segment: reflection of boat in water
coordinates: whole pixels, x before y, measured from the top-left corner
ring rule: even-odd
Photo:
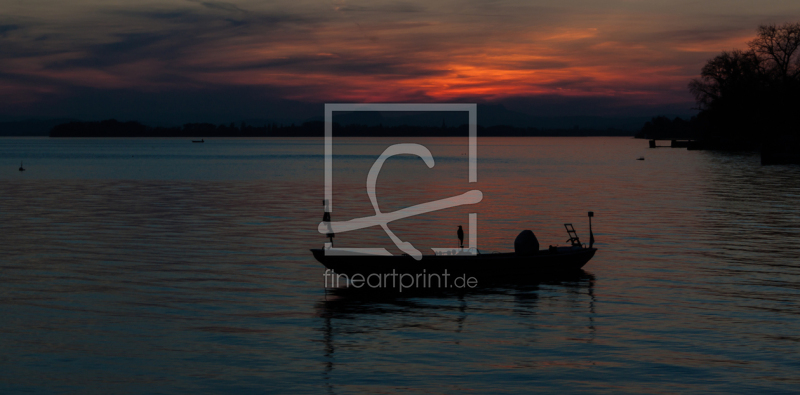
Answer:
[[[346,250],[335,250],[329,247],[311,250],[315,258],[326,267],[337,273],[352,275],[356,274],[367,275],[374,273],[391,275],[393,273],[447,273],[458,276],[463,274],[480,278],[543,274],[578,271],[593,257],[597,250],[593,247],[594,239],[591,230],[591,218],[594,214],[590,211],[590,243],[588,247],[582,245],[572,225],[564,224],[570,236],[571,245],[566,247],[552,247],[542,250],[538,250],[538,243],[531,231],[522,232],[515,242],[515,252],[503,253],[481,253],[476,249],[456,249],[450,254],[424,255],[419,261],[408,255],[346,255]],[[527,232],[532,238],[532,245],[518,247],[519,239]],[[331,219],[326,215],[327,221]]]
[[[533,280],[518,277],[481,282],[477,288],[457,289],[414,289],[400,293],[374,289],[352,287],[331,289],[315,305],[320,341],[318,356],[324,363],[318,365],[329,393],[337,393],[341,383],[352,383],[354,375],[364,364],[353,365],[354,357],[369,360],[374,356],[376,361],[390,346],[401,345],[404,355],[424,356],[426,363],[456,364],[460,369],[500,372],[511,366],[523,366],[538,357],[549,362],[555,360],[567,365],[576,354],[568,352],[560,356],[562,345],[564,349],[589,347],[597,336],[594,287],[596,279],[590,274],[580,270]],[[400,358],[396,364],[379,364],[369,371],[370,377],[387,373],[407,377],[419,374],[419,364],[409,362],[412,358]],[[388,385],[381,388],[382,378],[371,382],[372,392],[396,392]],[[454,352],[468,355],[480,346],[480,357],[453,358]],[[427,384],[430,392],[437,392],[436,386],[443,383],[435,382]],[[472,375],[473,379],[482,380],[484,376]],[[428,388],[416,388],[421,392]]]

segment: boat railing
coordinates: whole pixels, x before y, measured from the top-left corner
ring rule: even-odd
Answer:
[[[571,243],[573,247],[574,246],[582,247],[582,243],[581,243],[573,226],[571,223],[564,224],[570,238],[566,241]]]

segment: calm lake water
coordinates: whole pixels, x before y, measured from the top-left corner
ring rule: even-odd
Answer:
[[[323,268],[308,252],[326,241],[315,229],[322,217],[323,147],[321,139],[209,139],[202,145],[183,139],[81,139],[1,138],[0,143],[0,385],[1,393],[348,393],[709,392],[793,392],[800,381],[800,166],[760,166],[758,155],[647,148],[646,141],[623,138],[479,138],[478,183],[468,184],[466,138],[414,139],[430,148],[437,163],[431,170],[416,156],[395,157],[385,163],[376,190],[383,212],[479,189],[485,194],[482,203],[397,221],[389,227],[418,248],[456,246],[455,227],[467,224],[467,213],[478,212],[478,247],[483,251],[510,251],[520,230],[533,229],[542,245],[567,244],[563,223],[573,223],[582,239],[588,242],[587,210],[596,212],[593,224],[598,253],[581,274],[569,278],[483,285],[461,292],[391,295],[324,289]],[[385,148],[404,139],[335,139],[333,220],[342,220],[374,214],[364,188],[367,171]],[[336,235],[336,246],[397,248],[379,227]],[[17,171],[21,159],[27,171]]]

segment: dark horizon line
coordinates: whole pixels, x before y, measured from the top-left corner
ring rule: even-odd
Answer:
[[[50,132],[49,137],[272,137],[324,137],[324,121],[309,121],[298,125],[294,123],[287,125],[276,123],[265,123],[259,126],[249,125],[242,121],[238,127],[234,123],[217,125],[210,123],[189,123],[176,127],[151,127],[136,121],[121,122],[112,119],[96,122],[80,122],[76,121],[54,125]],[[403,125],[393,126],[333,123],[334,134],[339,137],[466,137],[469,128],[467,124],[456,126],[425,126]],[[554,128],[516,127],[507,125],[487,126],[477,125],[480,136],[513,137],[554,136],[633,136],[635,132],[612,128],[599,129],[593,128]]]

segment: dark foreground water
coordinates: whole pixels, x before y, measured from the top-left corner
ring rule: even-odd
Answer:
[[[646,149],[646,142],[622,138],[480,138],[478,184],[467,184],[466,139],[421,139],[437,160],[432,170],[415,157],[389,159],[378,180],[378,196],[383,212],[450,196],[475,188],[484,191],[482,203],[391,223],[393,231],[419,248],[455,246],[455,226],[466,225],[467,212],[478,212],[478,247],[483,251],[510,251],[518,231],[532,228],[542,244],[565,244],[564,222],[574,223],[580,236],[588,242],[586,211],[593,210],[598,253],[579,275],[543,281],[524,279],[459,291],[381,294],[323,289],[323,269],[308,252],[325,241],[315,228],[322,216],[323,149],[319,139],[214,140],[199,145],[180,139],[0,139],[0,393],[356,393],[699,392],[791,392],[800,386],[800,166],[760,166],[758,156],[666,149]],[[334,167],[334,220],[373,215],[364,187],[366,172],[391,139],[336,139]],[[337,235],[336,246],[396,248],[380,228]],[[19,160],[25,160],[26,172],[18,172]]]

